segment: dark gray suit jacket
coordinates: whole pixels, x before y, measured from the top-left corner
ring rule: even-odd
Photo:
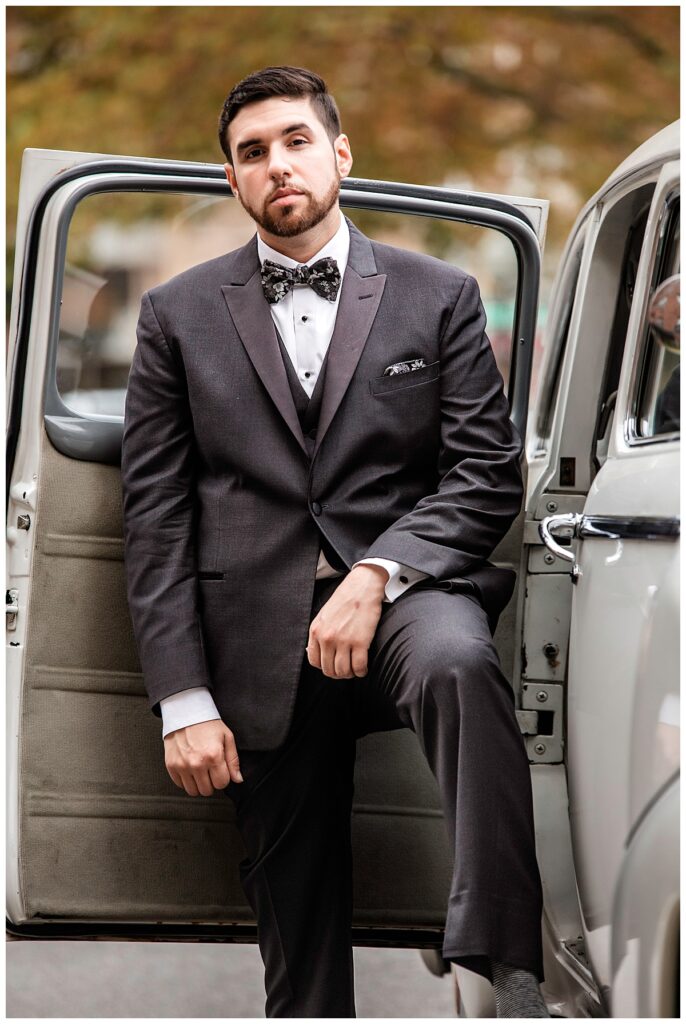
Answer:
[[[153,712],[160,714],[159,701],[176,691],[206,684],[240,748],[269,749],[279,745],[287,731],[307,640],[321,530],[348,566],[367,555],[393,559],[441,579],[470,579],[493,620],[510,598],[515,575],[486,561],[518,513],[522,496],[520,439],[510,420],[502,383],[485,330],[485,316],[476,279],[445,262],[368,240],[350,221],[350,254],[329,354],[314,456],[310,463],[286,375],[269,307],[262,295],[256,237],[238,250],[192,268],[143,295],[136,349],[129,376],[122,457],[125,557],[130,608],[145,683]],[[383,376],[387,365],[416,357],[424,358],[425,367],[407,374]]]

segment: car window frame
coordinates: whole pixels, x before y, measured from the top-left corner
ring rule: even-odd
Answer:
[[[233,196],[221,166],[130,158],[111,158],[80,163],[50,179],[34,205],[27,233],[10,404],[7,456],[9,486],[21,419],[29,332],[34,295],[33,291],[43,218],[48,205],[63,187],[71,186],[58,213],[53,268],[49,342],[44,391],[43,422],[53,444],[70,457],[119,465],[123,416],[88,415],[70,410],[60,397],[55,378],[59,327],[59,311],[69,226],[75,207],[88,195],[99,192],[150,190]],[[400,183],[347,178],[341,184],[341,206],[418,215],[468,223],[495,229],[506,235],[515,249],[518,271],[513,322],[510,380],[508,400],[512,421],[523,436],[526,429],[540,280],[542,241],[530,219],[514,205],[495,196]]]
[[[536,404],[535,449],[532,453],[532,458],[541,458],[549,452],[554,415],[556,408],[566,350],[575,306],[579,292],[579,281],[588,234],[589,219],[585,218],[573,238],[556,293],[563,308],[551,309],[549,321],[554,334],[546,354],[539,394]]]
[[[643,435],[638,428],[641,403],[643,396],[644,375],[651,339],[647,318],[650,301],[656,289],[664,278],[663,274],[666,252],[671,240],[670,231],[676,206],[680,218],[680,185],[677,183],[670,187],[661,200],[661,207],[654,234],[654,249],[651,260],[650,275],[650,284],[643,301],[640,326],[640,339],[635,350],[628,390],[628,401],[623,425],[624,443],[630,449],[642,448],[648,445],[669,443],[680,440],[680,430],[666,433],[651,435]]]

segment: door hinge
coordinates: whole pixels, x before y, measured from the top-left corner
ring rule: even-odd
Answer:
[[[35,480],[29,481],[17,481],[10,487],[10,498],[17,504],[25,506],[34,511],[36,507],[37,488],[37,484]]]
[[[6,626],[7,630],[12,631],[16,630],[17,621],[17,617],[19,609],[19,594],[17,589],[12,588],[6,591]]]

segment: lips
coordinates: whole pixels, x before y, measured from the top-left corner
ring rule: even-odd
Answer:
[[[279,205],[288,205],[289,201],[292,201],[293,197],[303,195],[303,193],[297,190],[288,188],[289,189],[281,189],[276,192],[270,201],[271,203],[275,203]]]

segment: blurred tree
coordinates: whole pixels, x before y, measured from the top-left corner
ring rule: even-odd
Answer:
[[[355,156],[354,175],[431,184],[455,183],[479,190],[544,196],[552,199],[549,240],[553,247],[563,239],[581,202],[597,189],[612,168],[640,143],[679,115],[679,7],[183,7],[17,6],[7,8],[8,78],[8,238],[12,246],[21,158],[25,146],[224,162],[216,138],[216,119],[231,85],[251,71],[270,64],[303,64],[323,74],[337,99]]]

